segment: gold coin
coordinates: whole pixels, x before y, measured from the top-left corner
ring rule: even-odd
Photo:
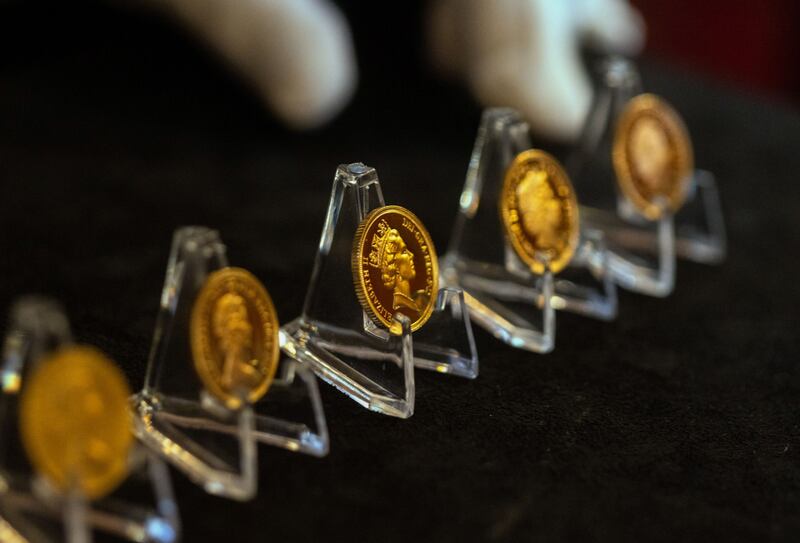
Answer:
[[[192,312],[190,331],[192,351],[195,369],[207,391],[231,409],[241,408],[243,400],[252,403],[263,397],[272,383],[279,359],[278,324],[277,314],[271,298],[265,288],[255,276],[241,268],[227,267],[210,274],[197,297]]]
[[[74,483],[89,500],[107,495],[126,477],[128,469],[128,454],[133,442],[128,400],[131,393],[124,376],[111,360],[94,348],[86,346],[74,346],[64,348],[47,357],[33,371],[22,393],[20,408],[20,429],[23,445],[34,468],[61,491],[67,491]]]
[[[675,213],[684,202],[688,183],[693,170],[693,151],[688,132],[678,113],[662,99],[652,94],[642,94],[629,101],[619,118],[613,144],[613,164],[621,191],[645,217],[651,220],[658,220],[664,210],[658,204],[659,198],[663,198],[669,210]]]
[[[386,327],[394,334],[400,334],[401,330],[393,320],[396,313],[402,314],[410,319],[412,332],[418,330],[431,316],[438,292],[438,259],[430,236],[420,220],[411,211],[399,206],[391,205],[375,209],[360,224],[356,232],[352,254],[352,269],[357,297],[365,311],[376,324]]]
[[[499,203],[500,213],[507,237],[518,256],[537,274],[544,274],[546,263],[553,273],[557,273],[568,264],[577,246],[579,237],[579,217],[577,200],[570,180],[557,160],[544,151],[533,149],[520,153],[507,169]]]

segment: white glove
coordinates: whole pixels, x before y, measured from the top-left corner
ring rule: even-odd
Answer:
[[[433,59],[442,70],[464,78],[477,98],[486,105],[506,105],[521,110],[535,131],[556,139],[569,140],[577,136],[590,106],[592,90],[579,53],[581,39],[602,49],[631,54],[641,49],[645,27],[639,14],[624,0],[431,0],[429,40]],[[356,86],[357,72],[351,35],[343,15],[327,0],[148,0],[153,4],[173,13],[179,20],[191,28],[252,84],[271,109],[290,126],[307,129],[324,123],[337,114],[350,99]]]
[[[509,106],[522,111],[534,131],[551,138],[564,141],[574,140],[582,127],[591,103],[592,91],[590,80],[580,57],[580,46],[582,41],[600,49],[626,54],[635,54],[641,49],[644,39],[644,23],[637,11],[624,0],[433,0],[429,20],[429,37],[432,59],[440,70],[465,79],[473,93],[485,106]]]
[[[259,95],[283,121],[295,128],[311,128],[324,123],[336,115],[352,97],[357,81],[357,71],[351,35],[346,21],[338,9],[327,0],[148,0],[153,4],[171,13],[184,24],[191,28],[246,79],[252,82]]]

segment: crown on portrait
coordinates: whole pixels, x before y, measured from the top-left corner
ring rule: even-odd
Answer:
[[[373,236],[371,242],[371,248],[368,259],[370,266],[378,268],[380,267],[383,260],[388,243],[391,237],[391,233],[396,231],[390,227],[388,223],[382,219],[376,226],[377,231]]]

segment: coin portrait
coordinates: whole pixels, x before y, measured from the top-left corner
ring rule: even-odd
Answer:
[[[273,380],[279,358],[278,319],[272,300],[264,287],[256,277],[245,269],[229,267],[210,274],[200,291],[193,307],[190,330],[192,354],[196,371],[206,390],[231,409],[237,409],[245,402],[255,402],[266,393]]]
[[[578,205],[571,182],[557,160],[544,151],[533,149],[520,153],[507,169],[499,202],[500,214],[506,235],[515,252],[530,268],[534,273],[543,274],[547,265],[553,273],[557,273],[568,264],[576,248],[579,236]]]
[[[124,375],[106,356],[92,347],[73,346],[60,349],[43,360],[33,369],[20,399],[20,429],[23,445],[34,469],[60,491],[67,492],[74,483],[88,499],[102,498],[117,487],[128,474],[128,457],[133,441],[128,400],[131,393]]]
[[[401,332],[394,321],[394,315],[399,312],[410,319],[412,332],[418,329],[430,318],[438,291],[438,260],[433,244],[427,231],[418,218],[408,210],[399,206],[385,206],[372,211],[359,225],[354,241],[352,260],[352,269],[357,296],[363,308],[374,322],[397,334]]]
[[[693,167],[693,153],[688,133],[678,113],[662,99],[652,94],[642,94],[629,101],[621,115],[615,132],[612,155],[614,167],[620,190],[644,217],[656,221],[664,211],[658,200],[662,198],[670,212],[676,212],[683,203]]]

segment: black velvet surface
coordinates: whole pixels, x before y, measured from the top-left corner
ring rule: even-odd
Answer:
[[[800,117],[794,110],[645,63],[646,88],[665,95],[682,112],[693,135],[698,165],[717,172],[730,235],[730,258],[721,268],[680,262],[675,293],[665,300],[621,293],[619,319],[608,324],[559,313],[556,351],[544,356],[513,350],[476,328],[481,364],[479,379],[470,381],[417,371],[417,414],[405,421],[370,413],[327,385],[320,384],[331,435],[331,455],[320,460],[262,446],[259,497],[244,504],[211,497],[173,470],[187,541],[378,541],[621,541],[794,541],[800,533],[800,388],[797,269]],[[0,5],[0,309],[22,293],[53,295],[66,305],[76,336],[111,353],[136,387],[141,386],[172,230],[183,224],[202,224],[220,229],[232,263],[249,268],[267,284],[284,322],[300,312],[335,168],[339,163],[362,161],[378,169],[388,201],[411,207],[426,223],[441,251],[446,245],[480,112],[463,90],[436,81],[421,66],[417,14],[400,14],[395,22],[364,28],[369,14],[355,17],[363,80],[356,100],[334,124],[313,133],[293,134],[280,127],[228,70],[168,22],[91,3],[71,2],[69,7],[33,3]]]

